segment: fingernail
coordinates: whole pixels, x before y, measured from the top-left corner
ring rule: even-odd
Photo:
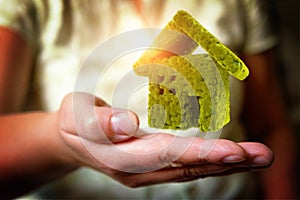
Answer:
[[[225,157],[222,162],[225,163],[237,163],[241,162],[245,160],[246,159],[238,155],[231,155],[226,157]]]
[[[264,166],[269,165],[271,164],[270,159],[269,161],[266,157],[262,156],[259,156],[255,157],[252,161],[252,165],[255,166]]]
[[[134,134],[138,129],[138,120],[137,118],[132,112],[128,111],[116,111],[114,112],[113,113],[110,122],[111,123],[111,127],[114,133],[121,134],[123,134],[134,135]]]

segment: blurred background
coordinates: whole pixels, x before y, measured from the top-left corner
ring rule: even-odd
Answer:
[[[279,44],[277,48],[277,59],[278,65],[277,72],[280,79],[280,85],[284,93],[285,101],[288,111],[290,121],[293,127],[297,142],[296,164],[294,167],[296,189],[300,187],[299,169],[300,165],[300,154],[299,150],[300,140],[300,74],[299,58],[300,56],[299,47],[299,0],[266,0],[269,6],[275,31],[278,34]],[[55,88],[49,92],[49,105],[54,107],[60,104],[60,98],[52,98],[55,96],[64,96],[66,90],[74,90],[72,83],[74,81],[72,75],[77,75],[77,68],[72,68],[75,64],[80,63],[79,58],[71,49],[66,45],[68,51],[64,57],[64,63],[59,63],[62,65],[57,65],[60,60],[54,60],[52,64],[57,66],[57,68],[52,67],[54,79],[43,79],[44,82],[49,81],[49,85],[53,85],[57,84],[62,93],[58,95],[59,91]],[[40,198],[55,198],[57,193],[67,194],[68,192],[73,195],[82,190],[87,198],[93,191],[92,182],[88,181],[96,177],[98,173],[94,172],[89,172],[83,179],[70,179],[68,180],[77,186],[67,191],[64,186],[60,185],[44,191],[39,191],[41,195]],[[108,179],[98,179],[97,185],[93,185],[96,192],[99,192],[100,186],[104,192],[107,189],[100,183],[108,182]],[[123,23],[124,27],[130,29],[128,26],[138,26],[139,21],[134,21],[134,18],[130,18]],[[80,23],[79,28],[79,32],[85,33],[84,38],[90,39],[92,34],[98,35],[91,31],[84,30]],[[97,14],[96,22],[103,21],[110,25],[116,21],[110,21],[105,17],[99,19]],[[210,17],[216,15],[215,10],[208,10],[206,14]],[[111,186],[112,191],[123,192],[120,188]],[[162,6],[158,0],[157,7],[148,6],[152,8],[149,12],[157,8]],[[65,90],[62,84],[56,80],[61,80],[67,83]],[[239,184],[236,180],[226,185]],[[149,21],[154,20],[146,13],[142,13],[150,19]],[[105,10],[101,10],[101,17],[105,14]],[[144,3],[151,4],[151,1],[143,1]],[[55,53],[59,54],[59,49],[55,49]],[[93,25],[85,24],[90,29]],[[57,73],[59,70],[61,77],[58,77]],[[299,190],[296,197],[300,198]],[[83,6],[83,1],[77,4]],[[114,81],[111,76],[107,79]],[[156,13],[153,13],[154,16],[160,16]],[[81,45],[78,50],[83,50]],[[94,77],[100,74],[94,73]],[[189,0],[184,3],[190,4]],[[106,2],[103,0],[99,0],[99,2]],[[109,92],[102,90],[105,94]],[[123,0],[122,3],[131,1],[127,1]],[[124,6],[124,10],[129,9]],[[65,3],[70,1],[61,1]],[[231,3],[236,1],[227,1]],[[4,8],[0,5],[1,10]],[[127,23],[130,19],[131,23]],[[212,185],[216,184],[212,181]],[[228,9],[225,14],[228,14]],[[197,190],[190,190],[193,192]],[[78,189],[77,192],[74,188]],[[104,29],[102,31],[106,33]],[[156,189],[160,189],[158,186]],[[174,191],[178,189],[176,187]],[[35,199],[37,196],[33,196]],[[15,1],[10,1],[14,3]]]
[[[285,92],[286,100],[290,118],[294,128],[295,128],[295,132],[297,141],[297,166],[295,166],[295,175],[297,184],[298,192],[298,198],[300,198],[299,190],[300,186],[300,175],[299,171],[300,163],[300,153],[299,149],[300,143],[300,83],[300,66],[299,59],[300,55],[299,48],[300,44],[299,39],[299,1],[297,0],[271,0],[269,5],[273,5],[274,19],[273,23],[279,35],[278,57],[280,64],[278,69],[278,73],[281,78],[283,90]]]

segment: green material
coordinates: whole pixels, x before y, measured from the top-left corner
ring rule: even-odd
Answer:
[[[227,72],[223,68],[215,66],[215,62],[207,55],[203,54],[202,55],[174,56],[160,60],[156,60],[148,66],[152,71],[150,78],[148,103],[149,107],[148,115],[149,125],[152,127],[167,129],[187,129],[193,127],[199,127],[201,131],[216,131],[228,123],[230,118],[229,113],[229,77]]]
[[[176,29],[192,38],[195,41],[204,49],[205,49],[212,58],[221,66],[228,71],[228,73],[240,80],[245,79],[249,74],[248,68],[246,66],[235,54],[224,45],[213,35],[208,31],[195,19],[187,12],[181,10],[177,12],[173,19],[170,23],[174,25]]]
[[[184,11],[178,11],[171,22],[169,22],[165,28],[154,40],[152,45],[153,49],[148,49],[134,65],[133,68],[138,75],[149,77],[148,114],[148,125],[155,128],[170,129],[178,129],[182,130],[197,126],[202,131],[217,131],[230,121],[230,105],[229,74],[241,80],[247,77],[249,73],[248,69],[240,59],[209,32],[190,15]],[[204,54],[190,55],[199,45],[207,51],[208,55]]]

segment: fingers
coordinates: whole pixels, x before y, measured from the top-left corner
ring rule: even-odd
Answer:
[[[218,139],[220,140],[210,140],[213,147],[209,153],[205,157],[201,157],[199,153],[206,141],[200,138],[175,137],[170,135],[159,134],[150,137],[146,137],[135,140],[135,155],[132,151],[132,157],[137,159],[129,159],[131,161],[126,163],[126,166],[130,168],[118,168],[122,170],[126,177],[118,178],[122,183],[131,187],[135,187],[140,186],[158,183],[187,181],[210,176],[222,176],[235,173],[261,169],[264,168],[269,167],[273,159],[273,155],[269,148],[262,144],[258,143],[240,143],[238,144],[228,140]],[[257,164],[256,157],[262,157],[266,159],[266,162],[261,162]],[[143,151],[139,151],[139,146],[143,146],[143,150],[152,153],[146,154],[142,154]],[[118,166],[122,166],[122,163],[118,163]],[[138,158],[139,152],[142,156]],[[129,149],[125,150],[130,153]],[[130,154],[126,157],[130,158]]]
[[[180,137],[168,134],[156,134],[139,138],[135,138],[125,143],[121,143],[117,145],[117,148],[107,147],[102,147],[102,151],[97,153],[99,158],[101,158],[101,162],[106,163],[113,168],[123,172],[138,173],[153,171],[167,167],[171,164],[181,166],[189,166],[203,164],[217,164],[240,163],[247,160],[247,154],[241,146],[229,140],[210,140],[213,142],[209,143],[200,138],[194,137]],[[200,153],[207,144],[213,145],[209,153],[205,157],[201,157]],[[115,159],[111,161],[111,155],[114,154]],[[123,159],[125,157],[128,159],[125,163]],[[110,155],[108,157],[108,151]]]
[[[85,139],[90,140],[94,142],[105,143],[120,142],[128,139],[133,136],[138,129],[139,122],[138,118],[135,113],[125,110],[121,109],[117,109],[109,107],[104,101],[92,95],[85,93],[81,93],[73,93],[66,96],[61,106],[60,112],[59,123],[59,128],[64,132],[70,134],[77,135]]]
[[[243,148],[237,144],[231,141],[222,139],[216,140],[206,140],[199,138],[175,137],[169,145],[165,149],[158,153],[161,161],[167,163],[175,162],[180,163],[184,165],[207,164],[207,163],[216,164],[239,163],[247,159],[247,154]],[[201,155],[201,151],[208,151],[207,155],[203,157]]]
[[[211,164],[209,165],[203,165],[189,166],[174,168],[166,168],[156,171],[138,174],[128,174],[124,180],[123,178],[120,182],[130,187],[138,187],[155,184],[162,183],[181,182],[185,181],[189,181],[210,176],[217,176],[222,173],[230,169],[232,167],[224,165]]]
[[[208,154],[206,159],[202,159],[196,158],[193,152],[189,152],[190,150],[185,153],[177,160],[172,163],[170,163],[168,167],[155,171],[138,174],[128,174],[125,180],[121,180],[124,184],[130,187],[137,187],[151,184],[173,182],[188,181],[206,177],[217,176],[221,176],[254,170],[262,169],[270,166],[273,160],[273,155],[270,149],[261,143],[247,142],[237,144],[226,140],[219,140],[218,144],[215,146],[213,151]],[[226,156],[235,155],[239,155],[244,156],[244,159],[236,162],[227,162]],[[191,146],[191,150],[195,148],[197,151],[197,147]],[[236,147],[236,145],[241,147],[241,149]],[[230,146],[223,146],[228,145]]]
[[[266,146],[264,144],[252,142],[240,142],[242,143],[237,143],[247,152],[249,163],[253,166],[267,166],[271,165],[274,159],[274,156],[271,150]]]
[[[176,168],[166,168],[156,171],[138,174],[127,174],[126,179],[121,179],[122,183],[130,187],[139,187],[147,185],[162,183],[182,182],[195,180],[200,178],[211,177],[223,176],[232,174],[236,173],[245,172],[265,168],[268,166],[261,166],[241,165],[237,163],[233,164],[203,164],[188,166],[184,166]]]
[[[199,162],[203,164],[208,163],[217,163],[221,164],[226,163],[224,164],[231,163],[239,163],[246,160],[247,158],[247,154],[243,148],[235,143],[229,140],[221,139],[216,139],[206,140],[200,139],[199,141],[195,140],[194,141],[191,145],[190,148],[175,162],[181,162],[185,164],[186,165],[191,165],[195,164],[195,158],[197,158]],[[206,156],[203,157],[201,153],[201,152],[206,151],[207,151]],[[198,155],[196,157],[196,151]]]

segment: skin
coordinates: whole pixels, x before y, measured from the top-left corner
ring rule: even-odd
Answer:
[[[212,150],[204,157],[199,157],[199,152],[204,142],[201,138],[183,137],[177,137],[163,133],[152,135],[141,135],[138,130],[138,119],[136,115],[129,111],[117,109],[118,113],[126,113],[127,116],[116,122],[113,117],[115,110],[100,99],[85,93],[71,93],[65,97],[59,110],[51,113],[43,112],[20,112],[28,90],[33,54],[28,46],[20,36],[11,30],[4,28],[0,28],[0,82],[1,88],[0,145],[0,194],[10,198],[16,197],[61,177],[82,166],[91,167],[129,187],[137,187],[161,183],[187,181],[210,176],[221,176],[229,174],[269,167],[273,160],[273,154],[269,148],[263,144],[254,142],[237,143],[227,140],[218,140]],[[75,112],[73,104],[75,96],[80,108],[85,108]],[[97,148],[97,155],[93,155],[88,151],[91,145]],[[116,147],[127,153],[125,159],[116,151]],[[181,144],[190,144],[185,151],[178,151]],[[94,109],[95,117],[90,115],[84,110]],[[146,154],[151,151],[151,156],[138,157],[138,154]],[[132,125],[128,127],[129,120]],[[170,162],[175,167],[171,167]]]
[[[1,48],[0,61],[0,89],[1,93],[0,104],[0,113],[6,113],[17,112],[21,110],[25,101],[30,81],[30,76],[32,69],[31,67],[33,55],[29,48],[23,39],[18,35],[10,30],[6,28],[1,28],[0,37]]]

